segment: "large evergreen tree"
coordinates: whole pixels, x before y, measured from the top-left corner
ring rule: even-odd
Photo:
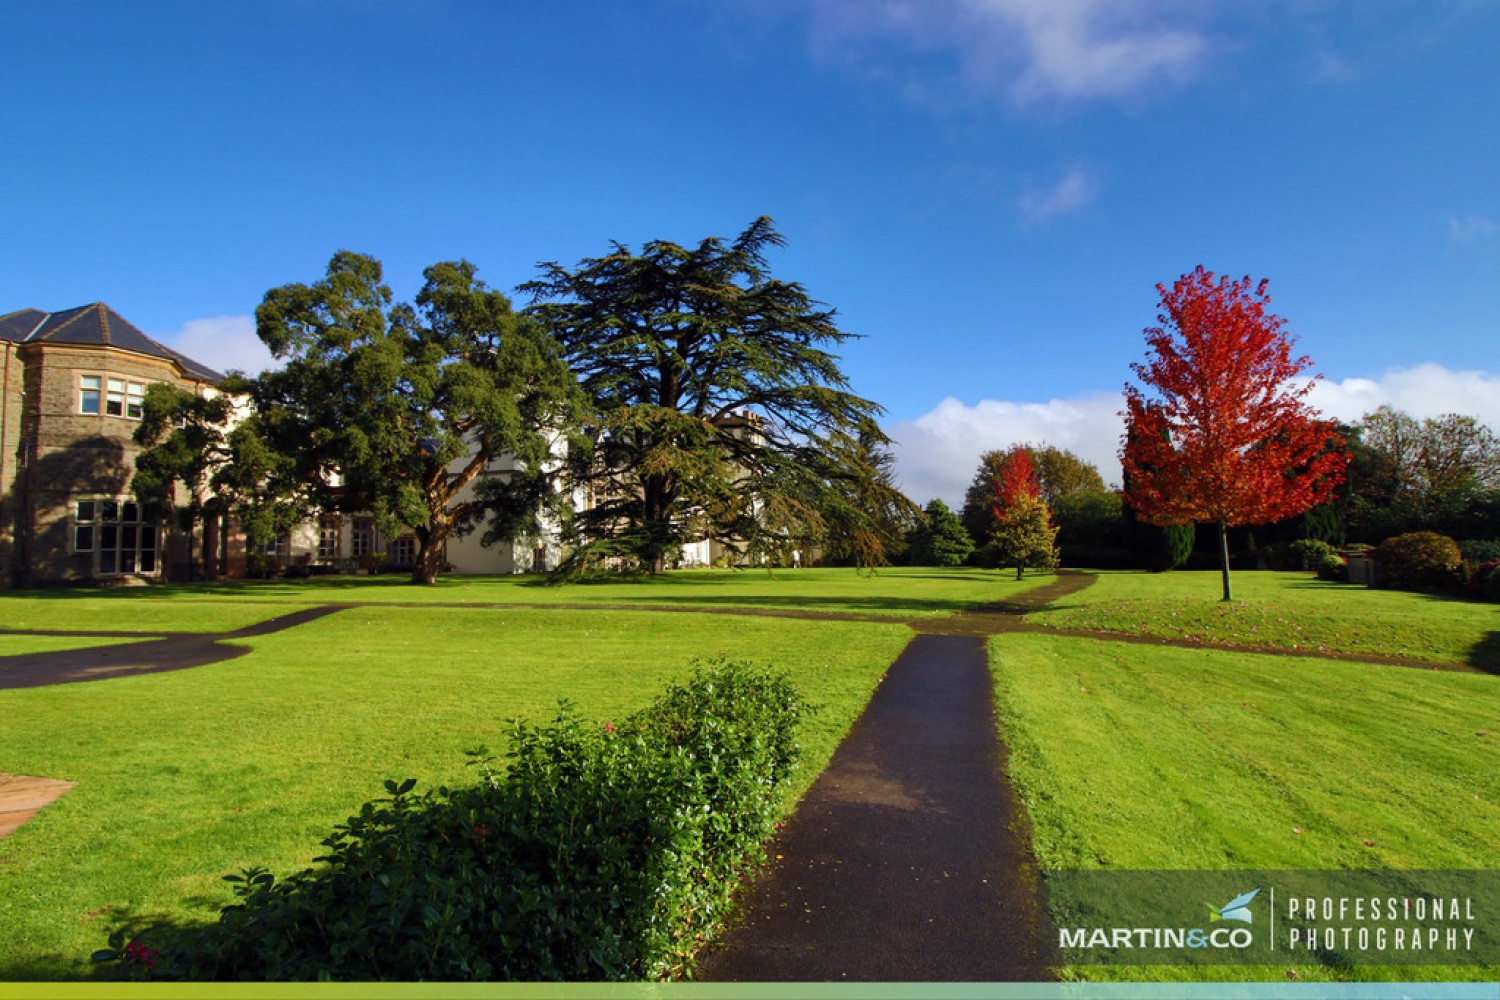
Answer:
[[[583,259],[575,268],[546,263],[539,278],[522,287],[535,298],[529,312],[557,339],[594,410],[594,451],[572,465],[578,484],[593,501],[572,519],[575,566],[603,556],[656,573],[669,566],[685,541],[711,537],[753,559],[782,547],[812,542],[853,540],[852,558],[863,563],[884,562],[885,536],[869,508],[850,500],[879,487],[876,466],[857,454],[889,443],[875,422],[881,407],[851,392],[833,349],[851,337],[836,325],[833,312],[810,299],[800,284],[773,278],[765,254],[784,242],[769,218],[761,217],[731,242],[709,237],[693,248],[656,240],[636,251],[617,243],[605,257]]]
[[[924,509],[922,521],[914,534],[911,560],[914,565],[959,566],[967,560],[974,548],[973,542],[958,516],[940,499],[932,499]]]

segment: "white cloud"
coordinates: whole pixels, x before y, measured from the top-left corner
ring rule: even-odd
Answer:
[[[1120,479],[1116,454],[1123,429],[1123,400],[1119,394],[1101,393],[1037,403],[983,400],[971,406],[950,396],[916,420],[895,423],[887,431],[896,443],[896,471],[903,490],[920,505],[935,497],[957,505],[977,469],[981,453],[1025,442],[1046,444],[1069,450],[1097,466],[1107,481]]]
[[[952,505],[960,502],[984,452],[1030,441],[1070,450],[1098,468],[1107,483],[1120,484],[1121,473],[1117,455],[1123,429],[1123,399],[1119,394],[1096,393],[1042,402],[982,400],[972,406],[949,396],[917,419],[894,423],[887,430],[895,442],[896,471],[903,490],[919,504],[937,496]],[[1327,417],[1352,423],[1384,403],[1422,419],[1447,413],[1467,414],[1500,431],[1500,373],[1452,370],[1429,362],[1409,369],[1392,369],[1375,379],[1356,377],[1318,381],[1307,400]]]
[[[153,335],[156,339],[202,364],[222,372],[234,369],[253,376],[266,368],[281,367],[255,334],[255,319],[249,315],[225,315],[188,320],[178,331]]]
[[[1210,42],[1192,22],[1207,16],[1198,4],[1164,4],[1155,0],[947,0],[821,0],[805,7],[814,55],[871,78],[893,83],[913,98],[931,101],[951,99],[943,87],[925,83],[934,67],[970,92],[1027,105],[1047,101],[1130,97],[1164,83],[1178,85],[1196,74],[1209,52]],[[907,70],[905,60],[921,60]]]
[[[1028,224],[1038,224],[1059,215],[1069,214],[1080,210],[1094,200],[1099,190],[1099,183],[1095,175],[1084,167],[1075,165],[1071,167],[1057,180],[1047,185],[1029,187],[1020,198],[1019,205],[1024,221]]]
[[[1318,381],[1308,398],[1310,404],[1332,418],[1351,423],[1382,405],[1389,405],[1420,419],[1451,413],[1473,416],[1484,424],[1500,432],[1500,375],[1477,371],[1455,371],[1434,363],[1425,363],[1412,368],[1388,370],[1379,380],[1363,378]]]
[[[1022,34],[1029,62],[1014,84],[1014,96],[1027,100],[1059,96],[1067,98],[1111,97],[1135,93],[1163,79],[1178,83],[1195,73],[1208,47],[1203,35],[1185,28],[1161,24],[1153,13],[1162,9],[1160,5],[1116,0],[968,0],[969,4]]]
[[[1495,235],[1500,229],[1500,225],[1487,216],[1477,215],[1454,216],[1450,214],[1447,218],[1448,239],[1452,242],[1460,244],[1471,244]]]

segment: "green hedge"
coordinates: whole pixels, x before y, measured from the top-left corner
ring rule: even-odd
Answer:
[[[1413,532],[1388,539],[1375,550],[1384,586],[1394,589],[1425,590],[1455,589],[1458,585],[1463,560],[1459,547],[1451,538],[1431,532]]]
[[[586,723],[565,702],[549,726],[515,724],[509,764],[501,775],[484,748],[470,752],[482,775],[475,785],[413,793],[414,781],[386,782],[387,797],[371,801],[322,843],[329,849],[320,866],[279,881],[260,868],[227,877],[240,899],[207,928],[114,935],[96,960],[115,962],[126,977],[177,980],[650,980],[681,974],[722,917],[739,874],[758,858],[781,810],[781,791],[798,754],[793,730],[807,709],[786,676],[724,662],[698,666],[688,682],[671,688],[650,707],[616,723]]]

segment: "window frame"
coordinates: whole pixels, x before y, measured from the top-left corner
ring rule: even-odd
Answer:
[[[98,576],[158,576],[162,571],[163,537],[161,521],[152,519],[133,497],[76,497],[72,502],[73,553],[90,557],[92,573]],[[87,546],[80,544],[87,532]]]
[[[118,375],[107,370],[87,373],[77,373],[78,413],[87,416],[109,417],[139,421],[144,416],[144,398],[151,382],[136,381],[130,376]]]

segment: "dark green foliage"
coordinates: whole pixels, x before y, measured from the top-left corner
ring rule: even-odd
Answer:
[[[961,520],[941,499],[932,499],[924,509],[922,522],[913,535],[911,561],[913,565],[946,566],[958,566],[963,564],[974,550],[974,546]]]
[[[1269,568],[1278,570],[1303,571],[1318,571],[1328,557],[1337,558],[1337,549],[1323,540],[1307,538],[1292,542],[1267,547],[1266,553]]]
[[[1336,508],[1333,503],[1322,503],[1311,508],[1300,516],[1302,538],[1324,542],[1335,548],[1345,541],[1345,530]]]
[[[647,980],[680,974],[723,915],[740,871],[755,861],[781,810],[781,789],[798,755],[794,732],[806,709],[787,677],[721,661],[698,667],[688,682],[670,689],[650,707],[616,723],[585,723],[565,703],[549,726],[515,724],[508,768],[498,776],[484,750],[471,751],[484,779],[469,787],[414,792],[414,780],[385,783],[388,796],[369,803],[324,841],[322,865],[279,881],[261,868],[228,877],[240,902],[224,909],[217,924],[173,933],[150,932],[127,945],[124,931],[96,959],[120,961],[123,973],[140,978],[202,980]]]
[[[410,532],[416,540],[413,582],[432,583],[441,570],[444,542],[492,520],[513,535],[535,527],[536,506],[559,495],[537,484],[546,471],[560,464],[557,441],[581,422],[578,388],[553,343],[531,319],[513,312],[506,296],[487,287],[469,261],[441,262],[424,270],[424,284],[412,303],[396,302],[377,259],[342,250],[333,257],[322,280],[270,289],[256,311],[258,336],[285,365],[254,380],[249,386],[256,411],[255,428],[266,447],[290,460],[320,509],[370,510],[390,538]],[[485,475],[505,456],[519,473],[512,477]]]
[[[709,237],[693,247],[653,240],[636,252],[618,243],[603,258],[586,258],[573,268],[544,263],[541,278],[522,287],[537,300],[527,313],[554,335],[594,411],[593,450],[574,454],[570,470],[577,486],[591,490],[593,504],[572,518],[569,540],[577,553],[570,570],[601,565],[593,548],[608,548],[612,563],[655,573],[668,568],[683,544],[704,537],[717,540],[749,562],[779,562],[787,552],[823,543],[834,557],[869,566],[887,561],[886,544],[899,542],[916,509],[881,477],[880,450],[890,442],[875,424],[882,408],[851,392],[834,349],[853,336],[838,328],[833,311],[811,299],[801,285],[772,277],[766,254],[785,243],[769,218],[760,217],[731,242]],[[886,513],[903,522],[893,535]]]
[[[1190,524],[1160,527],[1141,521],[1134,521],[1129,528],[1129,545],[1133,560],[1138,567],[1155,572],[1164,572],[1186,564],[1192,555],[1196,536],[1195,526]]]
[[[1313,567],[1319,579],[1334,582],[1343,582],[1348,580],[1349,572],[1347,561],[1335,552],[1330,552],[1321,556]]]
[[[1457,542],[1465,563],[1473,564],[1485,564],[1500,559],[1500,540],[1494,539],[1470,539]]]
[[[1068,450],[1042,444],[1026,443],[1017,446],[1027,452],[1035,466],[1041,496],[1051,509],[1060,529],[1066,531],[1060,509],[1063,500],[1076,494],[1100,495],[1108,492],[1097,468]],[[993,513],[994,483],[1011,449],[985,451],[981,456],[978,468],[966,491],[960,517],[976,544],[982,546],[987,543],[995,526]],[[1117,545],[1122,543],[1095,540],[1076,544]]]
[[[1122,566],[1128,564],[1128,555],[1125,550],[1128,526],[1122,497],[1115,491],[1087,488],[1072,491],[1059,498],[1053,506],[1053,518],[1058,527],[1058,543],[1063,564],[1073,566]]]
[[[1395,589],[1425,590],[1446,588],[1456,584],[1463,561],[1458,545],[1450,538],[1431,532],[1413,532],[1386,540],[1376,551],[1381,580],[1385,586]]]

